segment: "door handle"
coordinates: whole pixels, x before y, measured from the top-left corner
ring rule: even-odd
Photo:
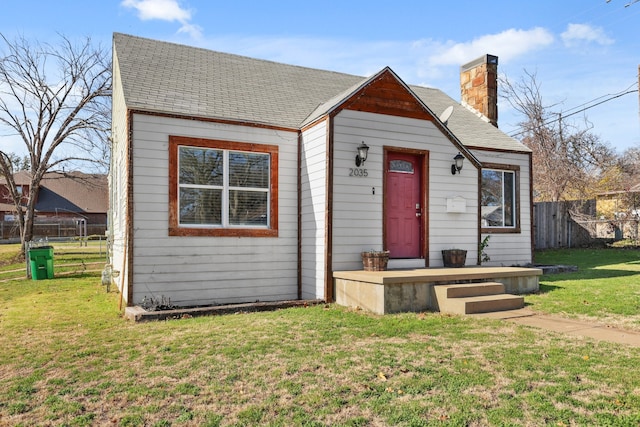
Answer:
[[[421,213],[420,212],[416,212],[416,217],[421,217]]]

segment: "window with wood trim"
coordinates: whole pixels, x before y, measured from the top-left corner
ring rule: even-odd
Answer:
[[[222,236],[273,237],[278,236],[277,195],[278,146],[171,136],[169,142],[169,235],[188,236]]]
[[[482,170],[481,201],[481,227],[483,232],[520,232],[519,192],[519,167],[515,166],[497,165],[492,165],[488,167],[485,165]]]

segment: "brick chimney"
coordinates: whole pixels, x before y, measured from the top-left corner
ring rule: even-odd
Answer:
[[[498,128],[497,85],[497,75],[498,57],[493,55],[487,54],[479,58],[461,66],[460,76],[461,92],[461,98],[462,104],[470,107],[481,114],[492,124]]]

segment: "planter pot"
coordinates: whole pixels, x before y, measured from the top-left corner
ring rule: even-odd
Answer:
[[[389,251],[371,251],[369,252],[362,252],[361,254],[363,265],[364,271],[386,271],[389,257]]]
[[[450,249],[448,250],[442,250],[442,255],[444,266],[447,267],[459,268],[464,266],[466,262],[466,257],[467,251],[458,249]]]

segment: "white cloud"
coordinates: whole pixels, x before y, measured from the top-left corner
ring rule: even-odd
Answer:
[[[185,33],[189,34],[192,38],[197,39],[201,38],[202,34],[202,27],[199,26],[194,24],[184,23],[183,23],[182,27],[177,31],[180,33]]]
[[[442,81],[449,81],[456,86],[457,74],[460,66],[484,54],[497,55],[503,64],[554,43],[554,36],[542,27],[529,30],[520,30],[512,29],[496,34],[485,35],[468,42],[444,42],[434,39],[424,39],[413,41],[362,41],[346,39],[245,37],[219,37],[200,42],[201,47],[217,50],[234,52],[244,55],[282,62],[366,76],[378,71],[388,65],[408,83],[440,87]]]
[[[586,24],[569,24],[566,31],[561,34],[561,37],[566,47],[572,47],[586,43],[590,43],[594,42],[601,45],[607,45],[611,44],[615,41],[608,37],[602,28],[598,27],[593,27]]]
[[[173,21],[185,22],[191,20],[191,12],[180,7],[176,0],[123,0],[122,5],[125,7],[137,9],[139,18],[143,20],[149,20],[158,19],[172,22]]]
[[[469,42],[459,43],[451,43],[442,47],[439,53],[429,56],[429,63],[434,66],[453,65],[458,65],[463,64],[480,56],[487,53],[499,56],[501,61],[508,61],[533,51],[549,45],[553,43],[554,39],[553,35],[546,29],[538,27],[530,30],[522,30],[510,29],[497,34],[490,34],[479,37]]]
[[[171,22],[179,22],[183,26],[177,31],[191,35],[194,39],[202,36],[202,28],[190,22],[192,18],[192,11],[181,7],[177,0],[123,0],[120,4],[124,7],[137,10],[138,16],[141,20],[161,20]]]

